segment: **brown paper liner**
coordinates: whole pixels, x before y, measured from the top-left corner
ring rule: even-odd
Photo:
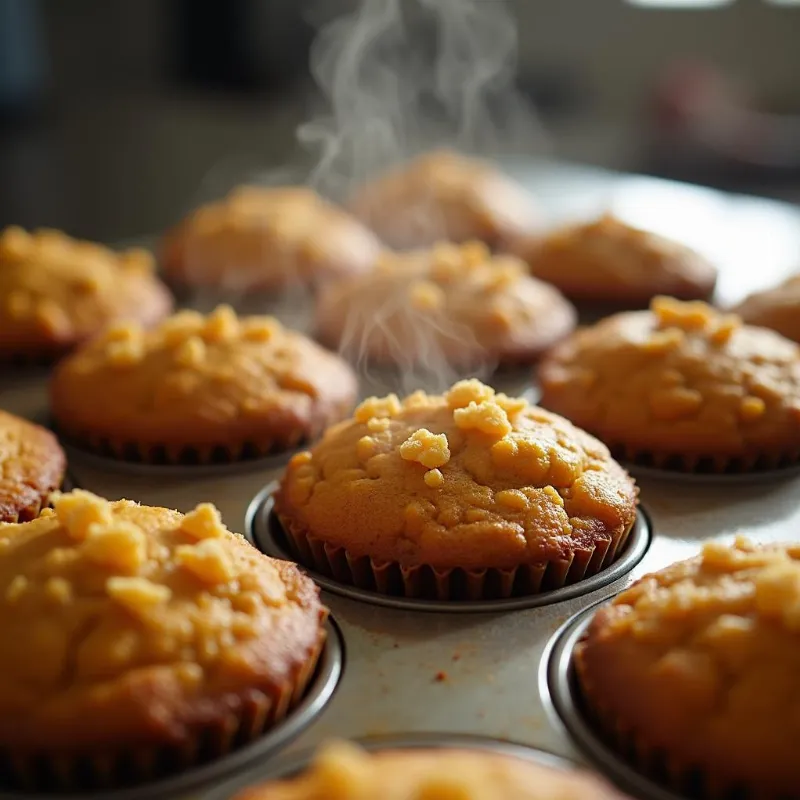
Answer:
[[[736,475],[757,474],[764,471],[785,469],[800,465],[800,448],[778,453],[760,453],[734,457],[722,455],[699,455],[668,453],[658,453],[621,444],[609,446],[614,457],[634,465],[659,469],[666,471],[693,474]]]
[[[54,489],[42,494],[33,502],[22,508],[17,510],[16,513],[0,518],[0,522],[12,523],[27,522],[36,519],[43,509],[50,505],[50,496],[58,487],[54,487]],[[72,481],[65,473],[59,486],[62,490],[67,491],[72,488]],[[67,485],[65,489],[65,481]]]
[[[569,559],[539,562],[507,569],[491,568],[475,569],[453,568],[439,568],[428,565],[404,566],[397,562],[376,560],[367,556],[355,556],[343,547],[322,542],[296,523],[277,515],[285,531],[294,556],[298,561],[339,582],[384,595],[445,601],[480,601],[531,595],[560,588],[596,574],[614,562],[628,540],[632,525],[613,538],[599,542],[592,548],[575,551]]]
[[[301,700],[313,677],[326,641],[326,633],[322,628],[317,642],[309,657],[284,684],[276,686],[271,696],[246,693],[238,713],[233,712],[211,724],[195,729],[185,741],[171,746],[157,745],[83,754],[42,752],[36,753],[16,753],[12,750],[0,750],[0,762],[1,790],[37,792],[64,792],[108,790],[136,785],[173,776],[181,772],[221,758],[263,736],[284,719]],[[321,625],[327,616],[326,611],[321,618]]]
[[[270,438],[233,444],[228,443],[210,444],[202,446],[182,443],[147,443],[114,439],[94,434],[64,435],[64,440],[78,449],[92,454],[122,462],[158,466],[198,466],[234,464],[287,453],[306,445],[310,441],[303,431],[297,430],[282,435],[280,439]]]

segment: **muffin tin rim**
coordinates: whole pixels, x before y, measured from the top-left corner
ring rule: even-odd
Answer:
[[[512,741],[499,739],[478,734],[421,731],[387,735],[358,737],[346,740],[370,752],[393,749],[456,749],[485,751],[520,758],[529,762],[556,769],[572,771],[583,767],[574,761],[539,748]],[[257,769],[228,778],[225,782],[203,795],[201,800],[230,800],[240,791],[267,781],[292,777],[309,765],[319,746],[311,746],[303,749],[281,764],[276,763],[261,770]]]
[[[660,785],[627,761],[611,747],[603,743],[600,736],[578,707],[575,696],[576,691],[573,658],[574,649],[586,631],[594,615],[600,608],[613,600],[613,596],[595,602],[579,611],[563,623],[547,643],[539,666],[538,687],[546,713],[550,721],[566,732],[570,740],[593,769],[624,790],[645,800],[686,800],[686,796],[676,793],[667,787]]]
[[[253,741],[215,760],[157,780],[117,789],[71,792],[50,792],[0,791],[0,800],[114,800],[158,800],[185,795],[190,792],[204,796],[208,783],[228,780],[235,773],[244,774],[250,765],[275,756],[295,739],[326,709],[339,687],[345,668],[345,643],[340,627],[330,614],[324,624],[327,635],[318,666],[302,700],[289,712],[285,719]]]
[[[788,481],[800,478],[800,462],[782,468],[726,473],[707,473],[673,470],[649,466],[641,465],[623,458],[618,458],[619,462],[634,479],[656,480],[677,484],[689,484],[713,486],[756,484]]]
[[[338,582],[301,563],[273,537],[270,529],[274,516],[272,496],[278,484],[273,479],[250,502],[245,515],[244,535],[258,549],[271,557],[296,563],[322,589],[347,599],[405,611],[457,613],[481,613],[520,610],[547,606],[581,597],[603,588],[628,575],[646,556],[654,536],[651,518],[640,503],[637,507],[637,515],[622,555],[604,570],[577,582],[551,591],[518,597],[494,600],[465,601],[420,599],[386,595]]]

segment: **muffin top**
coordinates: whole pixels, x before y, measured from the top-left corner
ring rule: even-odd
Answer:
[[[443,397],[416,392],[401,402],[395,395],[367,399],[355,410],[354,418],[331,428],[313,450],[293,456],[276,497],[276,509],[286,523],[309,532],[312,536],[346,548],[349,553],[411,566],[424,564],[445,568],[507,568],[570,557],[576,550],[591,548],[628,528],[635,520],[637,487],[625,471],[611,459],[604,445],[563,419],[517,398],[508,398],[476,380],[457,382]]]
[[[680,764],[698,767],[705,773],[731,784],[745,783],[760,797],[793,796],[800,778],[795,746],[800,734],[800,694],[796,677],[800,668],[800,545],[756,547],[741,537],[732,546],[710,541],[700,555],[643,578],[598,611],[576,653],[579,678],[589,705],[598,705],[611,724],[619,725],[654,750],[663,749]]]
[[[345,362],[300,334],[284,328],[271,317],[238,317],[228,306],[220,306],[207,317],[192,311],[181,311],[150,331],[133,324],[119,325],[57,365],[51,384],[51,403],[56,422],[69,435],[88,433],[155,443],[232,444],[270,439],[288,444],[294,439],[315,435],[323,426],[351,411],[357,394],[356,378]]]
[[[576,300],[621,306],[645,306],[653,296],[662,294],[684,299],[706,299],[713,293],[717,276],[716,268],[700,255],[684,245],[647,231],[636,229],[607,214],[594,222],[563,227],[540,239],[534,238],[518,241],[512,249],[527,261],[533,275],[558,287],[569,297]]]
[[[166,275],[175,282],[193,286],[236,290],[255,289],[267,291],[298,283],[306,284],[369,271],[380,250],[380,245],[372,233],[346,212],[328,202],[311,189],[303,187],[246,187],[238,187],[222,200],[203,206],[194,212],[164,239],[161,252],[162,265]]]
[[[19,519],[27,519],[38,514],[41,505],[52,491],[60,487],[66,467],[65,456],[55,436],[48,430],[21,418],[0,410],[0,522],[15,522]]]
[[[526,190],[490,163],[443,149],[424,154],[378,177],[362,186],[352,199],[350,207],[387,245],[401,249],[430,246],[441,240],[460,242],[473,239],[481,240],[495,248],[519,236],[533,233],[538,227],[540,217],[537,204]]]
[[[317,306],[317,330],[321,339],[340,349],[346,357],[356,361],[365,356],[374,362],[401,364],[426,360],[460,364],[494,358],[504,361],[531,361],[575,328],[576,312],[556,289],[527,275],[524,263],[511,256],[493,256],[482,242],[472,242],[461,245],[441,243],[431,250],[384,255],[372,273],[336,283],[320,296]]]
[[[188,514],[121,501],[110,502],[78,490],[53,498],[53,510],[47,508],[34,522],[0,525],[0,637],[4,654],[0,668],[0,746],[67,751],[180,741],[192,727],[226,713],[235,699],[248,693],[273,695],[318,648],[325,614],[314,584],[290,563],[270,559],[224,527],[214,506],[204,503]]]
[[[300,777],[268,783],[242,791],[234,800],[386,800],[612,800],[622,796],[604,782],[581,772],[560,770],[513,757],[485,751],[465,749],[385,750],[369,754],[349,743],[332,741],[320,750],[308,770]]]
[[[734,457],[746,454],[796,452],[800,447],[800,347],[769,330],[743,325],[737,316],[721,313],[701,302],[684,302],[662,297],[653,299],[650,310],[617,314],[578,332],[555,348],[541,366],[542,404],[562,414],[613,446],[619,444],[645,451]]]
[[[154,276],[154,260],[146,250],[134,249],[117,253],[98,244],[72,239],[59,231],[41,230],[31,234],[17,227],[8,227],[0,235],[0,360],[19,357],[42,358],[54,357],[102,330],[111,323],[123,320],[133,320],[149,326],[170,313],[172,300],[166,289]]]
[[[745,322],[771,329],[796,342],[800,342],[800,275],[794,275],[774,288],[754,293],[733,309]]]

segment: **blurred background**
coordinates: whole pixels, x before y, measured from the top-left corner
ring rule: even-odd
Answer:
[[[314,37],[314,8],[303,0],[0,0],[0,224],[60,227],[72,234],[110,242],[162,230],[198,202],[225,191],[232,179],[284,165],[297,156],[295,129],[308,115],[315,90],[309,71],[309,48]],[[542,157],[672,178],[800,203],[800,0],[507,0],[519,37],[518,89],[534,103],[551,145]],[[356,0],[324,0],[326,17],[351,9]]]

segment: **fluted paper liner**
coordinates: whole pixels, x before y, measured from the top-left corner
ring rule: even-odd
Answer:
[[[538,562],[507,569],[491,568],[476,569],[454,568],[440,568],[429,565],[404,566],[398,562],[378,560],[367,556],[355,556],[344,547],[323,542],[292,521],[275,514],[285,531],[294,556],[300,562],[341,583],[384,595],[444,601],[481,601],[531,595],[554,590],[591,576],[610,566],[623,551],[633,525],[614,537],[597,543],[594,547],[574,551],[569,559]]]
[[[786,469],[800,465],[800,449],[776,453],[752,453],[740,456],[663,453],[659,453],[622,444],[610,445],[610,450],[615,457],[634,465],[659,469],[674,473],[727,475],[736,475],[757,474],[764,471]]]
[[[223,757],[265,735],[286,717],[302,698],[314,674],[326,642],[326,632],[321,630],[316,646],[307,659],[284,684],[275,687],[271,696],[243,691],[241,707],[224,718],[194,731],[186,741],[167,747],[160,745],[81,754],[43,752],[39,753],[18,753],[0,750],[0,776],[10,785],[0,786],[0,790],[5,789],[41,792],[94,791],[127,787],[173,776],[181,772]],[[322,625],[327,617],[325,612],[319,621]]]

